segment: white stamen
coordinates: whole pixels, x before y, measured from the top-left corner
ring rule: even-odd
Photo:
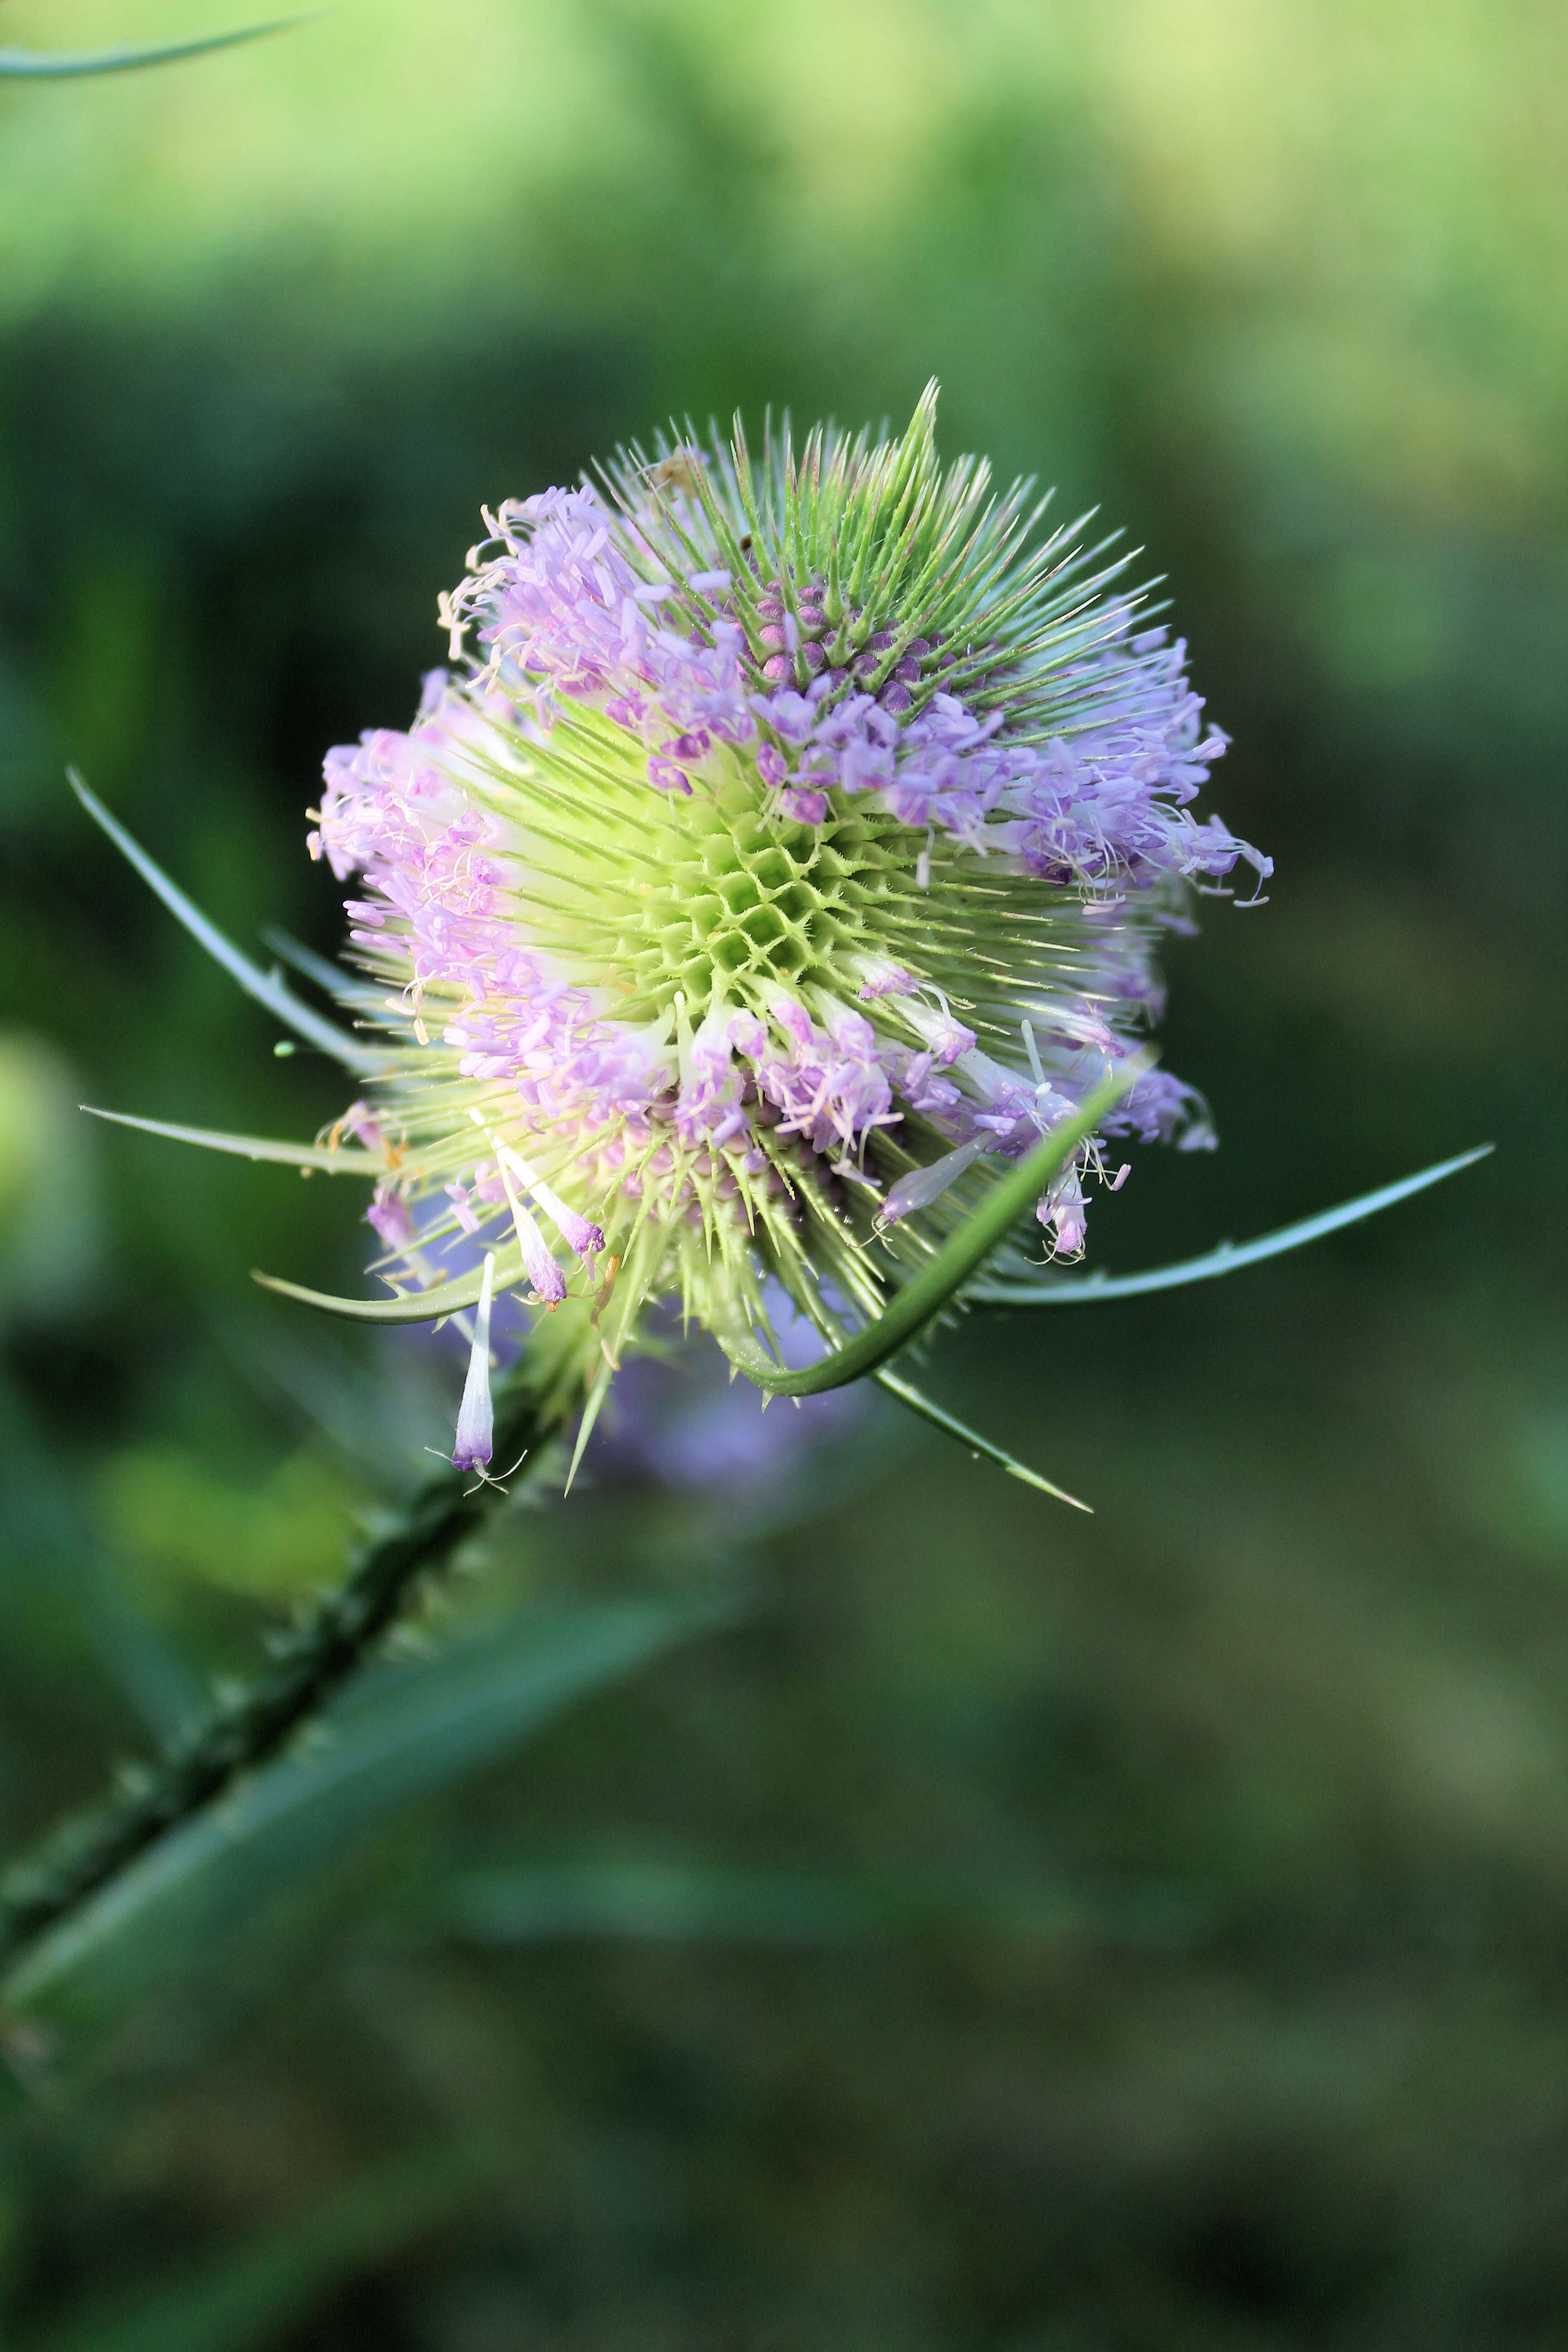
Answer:
[[[480,1297],[478,1304],[469,1364],[458,1421],[452,1463],[459,1471],[488,1467],[493,1450],[493,1412],[489,1376],[489,1338],[495,1256],[488,1252],[484,1261]]]

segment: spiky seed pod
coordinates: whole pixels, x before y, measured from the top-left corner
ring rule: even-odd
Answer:
[[[994,497],[984,461],[937,462],[932,386],[900,438],[770,433],[755,464],[742,435],[626,450],[589,486],[502,505],[444,612],[453,668],[430,675],[416,725],[331,752],[312,851],[363,887],[349,905],[354,958],[374,986],[348,995],[387,1041],[383,1074],[343,1124],[385,1161],[371,1217],[386,1248],[379,1268],[399,1288],[441,1287],[440,1250],[465,1234],[495,1257],[494,1282],[550,1308],[574,1296],[612,1365],[649,1298],[678,1292],[687,1314],[721,1334],[768,1333],[770,1277],[837,1343],[940,1248],[1004,1162],[1025,1154],[1131,1056],[1159,1001],[1151,952],[1196,879],[1213,888],[1245,857],[1265,877],[1270,862],[1190,808],[1226,739],[1205,729],[1184,656],[1074,527],[1041,537],[1027,483]],[[1142,1075],[1037,1202],[1049,1249],[1076,1256],[1085,1242],[1085,1186],[1116,1138],[1212,1141],[1201,1103],[1177,1079]]]

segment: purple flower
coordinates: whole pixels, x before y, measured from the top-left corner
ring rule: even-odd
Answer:
[[[331,751],[310,848],[359,891],[347,904],[355,959],[374,978],[397,1051],[389,1077],[342,1123],[390,1155],[370,1217],[411,1280],[433,1279],[431,1253],[476,1236],[544,1310],[573,1304],[586,1366],[616,1361],[645,1302],[671,1293],[712,1328],[769,1328],[765,1277],[830,1329],[879,1312],[884,1276],[921,1264],[999,1163],[1023,1157],[1131,1055],[1162,1003],[1153,951],[1197,883],[1215,892],[1242,863],[1265,880],[1271,862],[1194,807],[1226,745],[1188,681],[1185,649],[1060,538],[1031,544],[1022,491],[987,504],[984,467],[940,468],[928,400],[900,443],[817,435],[799,462],[781,442],[757,470],[742,448],[611,467],[608,491],[552,489],[486,513],[489,539],[444,606],[455,672],[430,674],[415,725]],[[1077,1254],[1110,1139],[1211,1145],[1206,1111],[1180,1079],[1145,1074],[1039,1202],[1053,1249]]]

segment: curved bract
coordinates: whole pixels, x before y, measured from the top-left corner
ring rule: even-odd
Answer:
[[[483,1285],[482,1268],[453,1281],[382,1299],[358,1299],[320,1292],[256,1270],[254,1280],[279,1295],[347,1320],[385,1325],[436,1323],[478,1304]],[[516,1251],[497,1255],[495,1280],[502,1290],[525,1277],[521,1256]]]
[[[1099,1269],[1080,1276],[1001,1276],[976,1283],[966,1294],[967,1304],[996,1308],[1090,1304],[1152,1294],[1224,1276],[1292,1251],[1394,1205],[1489,1157],[1495,1147],[1488,1143],[1436,1164],[1427,1169],[1242,1244],[1222,1242],[1211,1253],[1120,1278]]]
[[[385,1055],[369,1049],[296,997],[278,973],[264,973],[217,929],[105,808],[74,768],[67,768],[68,780],[80,804],[184,928],[250,997],[290,1030],[347,1069],[364,1074],[382,1067]]]
[[[81,1104],[84,1113],[111,1123],[252,1160],[292,1166],[306,1173],[316,1171],[375,1179],[386,1172],[385,1157],[355,1147],[307,1145],[195,1128],[110,1111]]]

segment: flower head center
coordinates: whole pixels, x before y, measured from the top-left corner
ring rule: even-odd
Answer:
[[[761,807],[754,779],[727,752],[711,759],[688,794],[655,794],[641,777],[641,747],[628,735],[617,749],[630,782],[641,783],[637,816],[614,829],[584,823],[570,848],[520,833],[517,882],[522,927],[574,982],[606,991],[606,1009],[630,1022],[659,1021],[680,993],[694,1022],[724,1002],[765,1014],[777,990],[844,989],[847,957],[876,951],[908,955],[922,912],[909,829],[873,811],[849,810],[810,826]]]

